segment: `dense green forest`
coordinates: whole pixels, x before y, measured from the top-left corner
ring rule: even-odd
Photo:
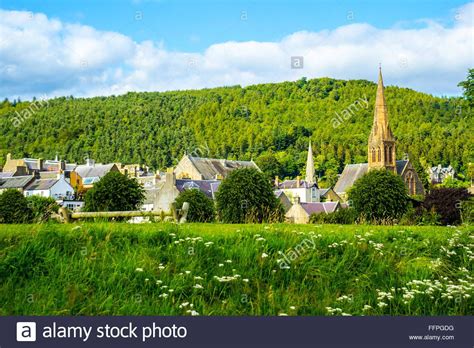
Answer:
[[[312,140],[318,176],[326,176],[331,182],[346,163],[366,162],[367,141],[371,126],[376,88],[376,83],[363,80],[344,81],[325,78],[308,80],[304,78],[294,82],[255,85],[244,88],[237,86],[190,91],[131,93],[119,96],[84,98],[63,97],[50,100],[46,103],[11,101],[5,100],[0,106],[0,164],[4,161],[7,153],[11,152],[15,158],[27,156],[33,157],[52,158],[57,154],[70,162],[83,162],[87,155],[101,162],[144,163],[155,169],[162,169],[177,163],[185,152],[204,157],[222,157],[232,159],[253,159],[266,168],[268,172],[285,177],[295,176],[304,171],[308,139]],[[400,87],[386,87],[386,93],[391,127],[398,140],[397,159],[408,153],[411,159],[422,166],[451,164],[456,170],[465,173],[468,163],[474,159],[474,121],[467,99],[453,97],[437,97]],[[333,118],[360,99],[368,99],[368,107],[355,110],[350,118],[334,129]]]

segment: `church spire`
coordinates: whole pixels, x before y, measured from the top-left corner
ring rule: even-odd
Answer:
[[[388,135],[388,115],[386,102],[384,92],[384,87],[381,66],[379,66],[378,87],[377,85],[376,99],[374,113],[374,127],[376,127],[378,132],[382,133],[384,135]]]
[[[307,183],[311,183],[311,184],[316,182],[315,175],[314,162],[313,157],[313,153],[311,144],[311,140],[310,139],[309,143],[307,160],[306,167],[306,173],[305,180]]]
[[[385,168],[389,170],[396,171],[395,158],[395,139],[389,126],[387,106],[384,93],[384,86],[381,68],[379,65],[379,71],[373,122],[372,130],[369,137],[368,148],[368,159],[369,169],[378,168]]]

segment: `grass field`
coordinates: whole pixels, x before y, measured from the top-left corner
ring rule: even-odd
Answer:
[[[0,315],[465,315],[474,313],[474,269],[474,228],[385,226],[289,225],[154,224],[134,225],[120,223],[90,223],[79,225],[0,225]]]

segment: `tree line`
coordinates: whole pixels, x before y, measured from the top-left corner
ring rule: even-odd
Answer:
[[[346,163],[366,162],[367,157],[367,141],[373,118],[376,84],[365,80],[303,79],[297,81],[255,85],[244,88],[237,86],[188,91],[129,93],[119,96],[84,98],[64,97],[52,99],[34,109],[29,101],[3,101],[0,105],[0,164],[4,162],[7,153],[11,152],[16,157],[30,157],[53,158],[57,154],[70,162],[83,162],[85,157],[89,156],[101,162],[141,163],[156,169],[163,169],[176,164],[184,153],[197,153],[202,156],[256,161],[269,176],[294,177],[304,172],[308,140],[312,139],[317,175],[331,186]],[[421,168],[439,164],[446,166],[450,163],[460,174],[466,174],[469,162],[473,162],[474,152],[472,137],[474,125],[471,109],[472,99],[457,97],[438,97],[395,86],[388,86],[386,92],[391,127],[397,139],[397,158],[401,159],[406,153]],[[333,128],[333,118],[361,98],[366,98],[369,106],[356,111],[339,127]],[[12,125],[21,113],[29,112],[16,126]]]

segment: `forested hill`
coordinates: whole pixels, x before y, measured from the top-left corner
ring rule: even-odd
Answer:
[[[11,152],[15,158],[27,156],[53,159],[56,154],[70,161],[82,162],[87,154],[100,162],[145,163],[154,168],[164,168],[176,163],[185,151],[202,156],[236,159],[254,159],[282,176],[293,176],[304,170],[308,138],[312,139],[317,169],[320,175],[334,176],[346,163],[365,162],[368,136],[371,128],[376,84],[363,80],[346,81],[324,78],[318,79],[251,86],[244,88],[240,86],[188,91],[141,93],[130,93],[120,96],[75,99],[71,97],[49,100],[47,104],[23,102],[15,103],[4,101],[0,106],[0,164],[4,161],[7,153]],[[464,171],[469,161],[473,161],[473,117],[467,108],[466,102],[460,98],[440,98],[399,87],[386,87],[386,93],[391,127],[398,140],[397,157],[402,158],[405,152],[423,164],[451,164],[458,170]],[[357,101],[366,99],[369,103],[366,109],[360,101],[349,119],[337,127],[333,127],[335,114],[342,115],[344,110]],[[27,114],[26,109],[33,114],[25,120],[19,121],[14,117]]]

